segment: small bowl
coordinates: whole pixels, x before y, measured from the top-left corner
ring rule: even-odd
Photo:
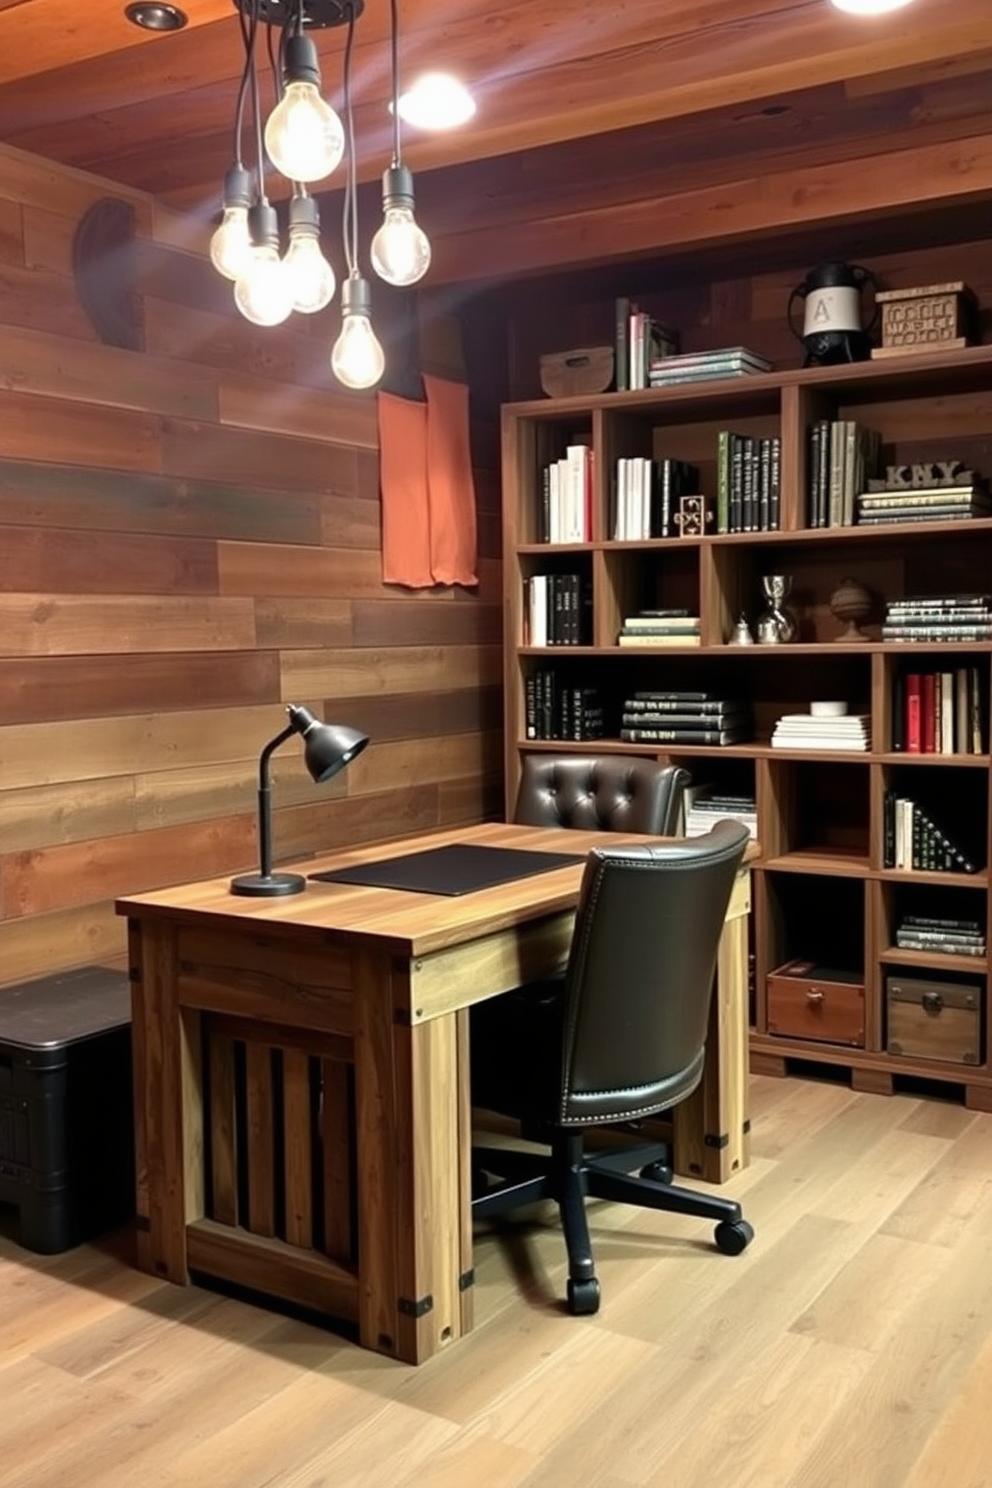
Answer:
[[[810,712],[813,717],[834,717],[846,715],[848,710],[848,705],[846,701],[838,700],[830,700],[826,701],[815,701],[810,703]]]

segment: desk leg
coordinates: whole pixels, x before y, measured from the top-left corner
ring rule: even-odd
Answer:
[[[148,922],[131,936],[131,946],[138,951],[137,964],[132,967],[138,1184],[139,1261],[146,1270],[180,1284],[188,1283],[186,1224],[204,1214],[202,1081],[198,1014],[180,1009],[178,999],[178,962],[175,931],[165,924]]]
[[[462,1334],[461,1259],[462,1240],[458,1020],[454,1013],[412,1026],[397,1021],[399,1009],[410,1008],[408,968],[369,950],[354,954],[357,1169],[359,1224],[359,1327],[361,1344],[415,1364],[425,1360]]]
[[[720,1184],[749,1163],[749,1141],[747,1098],[748,1060],[747,968],[748,946],[748,886],[745,879],[743,900],[735,893],[719,945],[715,988],[711,1008],[703,1079],[691,1097],[673,1110],[674,1171],[699,1178]]]

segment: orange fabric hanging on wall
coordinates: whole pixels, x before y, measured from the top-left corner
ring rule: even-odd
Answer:
[[[425,375],[426,403],[380,391],[377,402],[382,523],[383,581],[413,587],[477,584],[477,532],[475,495],[469,439],[468,388],[463,384]]]
[[[432,587],[427,468],[427,404],[380,391],[377,399],[382,536],[382,582],[417,587]]]
[[[477,584],[477,545],[476,506],[469,437],[469,391],[467,385],[424,374],[423,381],[427,396],[427,473],[431,531],[431,570],[436,583],[472,586]]]

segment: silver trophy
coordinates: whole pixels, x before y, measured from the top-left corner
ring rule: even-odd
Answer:
[[[797,626],[794,618],[784,606],[792,587],[792,579],[790,575],[773,574],[761,576],[762,590],[769,606],[760,616],[757,623],[757,639],[760,644],[781,644],[794,640],[797,633]]]

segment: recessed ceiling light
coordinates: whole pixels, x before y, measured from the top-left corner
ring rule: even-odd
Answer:
[[[179,30],[186,26],[188,19],[187,15],[177,7],[162,0],[137,0],[125,7],[124,14],[131,23],[143,29],[158,32],[170,32]]]
[[[404,121],[416,127],[428,130],[441,130],[456,127],[468,121],[476,113],[476,104],[468,90],[452,76],[439,73],[430,73],[422,76],[399,98],[398,111]]]
[[[833,5],[840,10],[847,13],[863,16],[871,16],[894,11],[912,3],[912,0],[832,0]]]

